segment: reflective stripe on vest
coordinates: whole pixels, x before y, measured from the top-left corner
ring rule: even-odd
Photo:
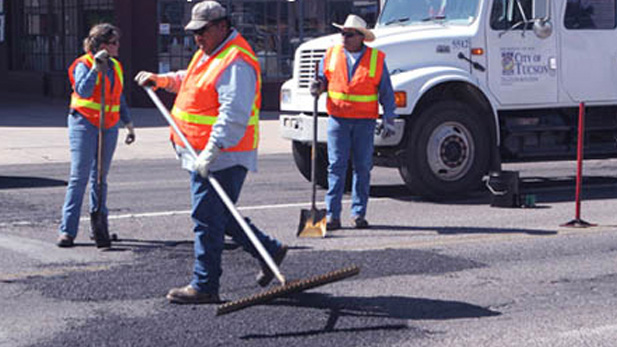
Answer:
[[[202,150],[208,141],[212,128],[218,118],[219,103],[216,88],[216,82],[225,69],[237,59],[242,59],[255,69],[257,79],[255,89],[255,98],[252,103],[251,110],[245,134],[236,146],[223,149],[223,151],[249,151],[257,148],[259,140],[259,109],[261,102],[261,75],[258,60],[248,44],[238,33],[235,38],[229,42],[215,55],[210,57],[201,66],[199,63],[203,57],[203,51],[197,51],[191,61],[177,97],[176,102],[172,110],[172,115],[177,121],[179,127],[191,145],[197,150]],[[180,146],[184,145],[172,130],[172,140]]]
[[[351,67],[347,66],[347,59],[342,45],[336,45],[328,50],[326,54],[326,69],[325,73],[328,80],[328,96],[327,105],[328,113],[335,116],[346,118],[378,118],[378,91],[382,73],[385,55],[375,48],[367,47],[365,52],[357,63],[357,67],[350,81],[348,72]]]

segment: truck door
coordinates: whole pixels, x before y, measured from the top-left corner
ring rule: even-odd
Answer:
[[[488,86],[495,97],[503,105],[532,104],[541,104],[558,102],[557,82],[557,36],[554,32],[546,38],[540,38],[534,34],[531,18],[545,17],[546,13],[534,13],[542,11],[546,12],[546,0],[489,0],[492,4],[489,13],[490,17],[487,23],[487,28]]]
[[[563,22],[564,29],[560,41],[562,58],[561,59],[561,76],[563,87],[568,97],[576,102],[587,101],[608,101],[617,99],[617,41],[616,18],[616,0],[567,0]]]

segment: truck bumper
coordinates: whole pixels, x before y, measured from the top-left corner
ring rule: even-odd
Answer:
[[[307,143],[312,142],[313,116],[303,113],[297,114],[281,114],[279,118],[281,136],[286,139]],[[374,135],[374,145],[377,147],[397,146],[401,141],[405,127],[405,120],[397,118],[395,124],[396,131],[394,135],[384,139],[378,135]],[[318,117],[318,129],[317,131],[318,143],[327,143],[327,131],[328,117]]]

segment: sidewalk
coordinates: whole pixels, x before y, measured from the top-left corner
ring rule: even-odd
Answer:
[[[66,162],[70,161],[66,120],[68,109],[68,100],[53,99],[22,94],[2,93],[0,97],[0,165],[34,164]],[[129,146],[124,144],[125,130],[120,129],[119,142],[113,160],[133,160],[167,158],[175,156],[169,144],[169,129],[160,113],[154,108],[132,108],[131,112],[136,129],[136,142]],[[259,154],[289,153],[291,147],[290,142],[279,137],[278,112],[265,111],[261,113]]]

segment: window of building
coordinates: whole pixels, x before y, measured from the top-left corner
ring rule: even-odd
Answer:
[[[221,0],[220,2],[228,9],[233,25],[247,40],[254,50],[259,60],[264,81],[288,79],[292,74],[294,52],[301,43],[310,39],[326,35],[338,31],[331,23],[343,23],[348,14],[359,14],[373,27],[378,13],[379,0],[330,0],[316,1],[298,0],[294,1],[282,0]],[[192,35],[183,31],[184,26],[190,19],[190,14],[193,3],[174,0],[159,0],[158,5],[159,27],[159,72],[165,72],[186,69],[196,49]]]
[[[564,24],[567,29],[573,29],[577,30],[588,29],[614,29],[616,26],[616,4],[615,0],[567,0],[566,11],[564,20]]]
[[[24,0],[21,4],[16,6],[22,19],[17,32],[16,48],[12,59],[11,68],[15,70],[48,71],[64,71],[79,54],[83,53],[82,41],[92,25],[102,22],[113,22],[113,0]]]

